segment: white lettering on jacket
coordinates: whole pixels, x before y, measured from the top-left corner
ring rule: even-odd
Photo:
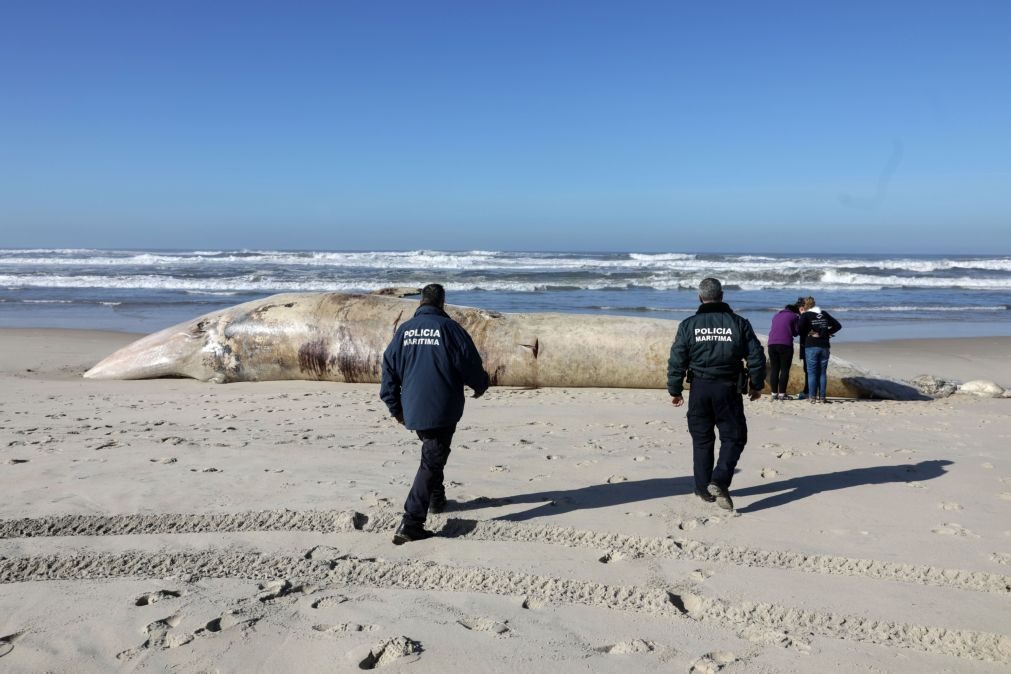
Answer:
[[[694,331],[695,342],[702,342],[715,341],[724,342],[733,342],[733,332],[731,328],[727,327],[717,327],[715,328],[695,328]]]
[[[403,334],[402,345],[423,345],[440,346],[440,342],[441,334],[438,328],[433,329],[426,328],[424,329],[414,329],[406,330]]]

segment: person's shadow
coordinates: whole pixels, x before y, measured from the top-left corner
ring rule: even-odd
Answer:
[[[518,522],[545,516],[556,515],[578,510],[607,507],[694,493],[694,477],[687,476],[678,478],[657,478],[635,481],[598,484],[570,490],[545,491],[502,498],[490,498],[482,497],[466,502],[452,501],[448,504],[447,513],[469,510],[475,508],[494,507],[503,505],[536,503],[541,505],[522,512],[500,516],[494,519]]]
[[[450,501],[446,510],[447,514],[482,508],[516,504],[541,504],[536,507],[520,512],[504,515],[493,519],[517,522],[579,510],[623,505],[660,498],[692,494],[694,490],[694,477],[687,476],[676,478],[657,478],[635,481],[599,484],[568,490],[545,491],[500,498],[479,497],[470,501]],[[953,462],[949,460],[932,460],[911,464],[860,468],[823,474],[809,475],[738,489],[731,489],[734,498],[768,494],[773,495],[737,509],[738,513],[750,513],[784,505],[818,493],[863,485],[922,481],[940,477]]]
[[[938,478],[946,472],[945,467],[954,463],[949,460],[931,460],[913,464],[906,464],[861,468],[822,474],[802,476],[765,484],[730,490],[734,498],[774,493],[776,494],[737,509],[738,513],[750,513],[784,505],[818,493],[863,485],[910,482]]]

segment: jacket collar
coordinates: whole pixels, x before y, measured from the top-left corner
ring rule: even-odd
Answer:
[[[710,303],[704,303],[700,305],[697,314],[714,313],[733,313],[733,311],[728,304],[721,302],[714,302]]]
[[[423,315],[436,315],[444,317],[448,317],[445,311],[433,305],[421,305],[414,313],[415,317]]]

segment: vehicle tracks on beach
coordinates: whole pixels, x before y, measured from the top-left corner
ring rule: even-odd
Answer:
[[[294,577],[322,588],[352,586],[449,592],[468,592],[532,598],[555,604],[578,604],[611,610],[641,612],[673,620],[685,619],[739,631],[752,630],[757,626],[780,633],[812,635],[1000,663],[1011,661],[1011,638],[999,634],[887,622],[853,615],[803,610],[770,603],[735,602],[666,590],[604,584],[479,567],[458,567],[432,563],[345,558],[326,562],[294,557],[210,550],[199,552],[126,553],[120,554],[92,553],[12,558],[0,558],[0,583],[99,580],[122,578],[165,578],[172,577],[262,580]]]
[[[451,538],[500,542],[526,542],[620,552],[623,558],[639,557],[687,560],[799,571],[809,573],[869,578],[1011,596],[1011,576],[982,572],[788,551],[779,551],[710,543],[683,538],[662,538],[518,523],[501,520],[473,520],[435,515],[431,520],[432,526],[441,526],[440,535]],[[401,516],[399,512],[380,509],[365,513],[351,510],[333,511],[301,511],[279,510],[216,514],[70,515],[0,521],[0,539],[44,537],[284,531],[332,533],[387,533],[396,528]]]

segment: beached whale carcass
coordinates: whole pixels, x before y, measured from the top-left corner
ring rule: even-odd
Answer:
[[[381,292],[369,294],[322,293],[282,294],[224,309],[149,335],[117,351],[94,366],[83,376],[95,379],[138,379],[164,377],[189,377],[203,381],[224,382],[298,379],[372,383],[380,381],[382,355],[399,324],[412,317],[418,302]],[[505,313],[448,305],[445,310],[473,336],[493,385],[527,387],[583,387],[666,388],[666,361],[679,321],[615,316],[542,313]],[[916,398],[915,390],[900,383],[874,377],[845,362],[834,359],[829,372],[828,395],[846,397]],[[801,388],[803,376],[799,366],[791,371],[791,389]]]

